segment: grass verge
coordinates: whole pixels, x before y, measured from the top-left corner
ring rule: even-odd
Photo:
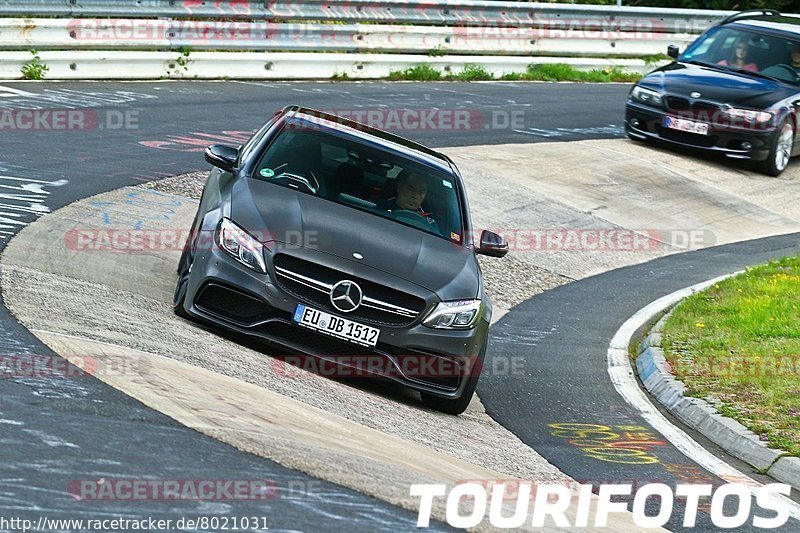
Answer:
[[[641,78],[640,74],[626,72],[617,67],[591,70],[587,71],[579,70],[567,64],[540,64],[530,65],[525,72],[506,73],[497,79],[481,65],[466,65],[462,71],[454,74],[444,73],[426,62],[402,70],[390,72],[388,79],[394,81],[489,81],[498,79],[504,81],[565,81],[588,82],[634,82]]]
[[[686,395],[708,399],[723,414],[735,419],[757,434],[772,447],[783,449],[796,456],[800,455],[800,257],[787,258],[751,269],[740,275],[723,281],[684,300],[667,319],[663,329],[662,346],[673,372],[687,387]]]

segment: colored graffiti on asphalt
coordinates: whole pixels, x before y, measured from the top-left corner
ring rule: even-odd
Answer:
[[[139,141],[139,144],[149,148],[164,150],[186,152],[201,152],[208,146],[212,144],[219,143],[233,145],[245,144],[255,131],[224,131],[220,134],[214,134],[198,132],[194,132],[186,134],[170,135],[161,139]]]
[[[652,449],[668,445],[646,427],[638,425],[617,425],[609,426],[593,424],[575,423],[554,423],[548,425],[551,435],[566,439],[569,444],[582,450],[587,457],[606,462],[635,465],[643,465],[659,463],[659,458],[652,453]]]
[[[95,200],[89,201],[88,205],[97,211],[103,225],[115,225],[128,228],[132,220],[134,220],[132,229],[136,230],[145,229],[149,222],[165,222],[170,220],[177,214],[177,209],[183,205],[184,201],[181,197],[152,190],[142,189],[125,194],[123,200]]]

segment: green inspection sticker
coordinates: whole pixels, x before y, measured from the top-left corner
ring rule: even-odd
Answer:
[[[260,175],[264,177],[269,178],[274,177],[275,173],[272,169],[268,168],[265,168],[260,170]]]

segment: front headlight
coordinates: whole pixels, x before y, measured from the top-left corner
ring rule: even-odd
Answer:
[[[463,301],[440,302],[437,306],[422,323],[429,327],[439,329],[470,329],[476,326],[481,310],[482,304],[480,300],[467,300]]]
[[[220,247],[238,261],[248,267],[262,273],[266,273],[266,268],[263,250],[263,245],[243,229],[227,218],[223,218],[220,223],[218,229],[218,243]]]
[[[725,111],[731,118],[740,119],[750,123],[765,123],[772,119],[772,113],[746,109],[734,108],[730,108]]]
[[[630,94],[631,98],[639,102],[649,105],[661,107],[663,106],[663,98],[661,94],[654,90],[641,87],[637,85],[632,90]]]

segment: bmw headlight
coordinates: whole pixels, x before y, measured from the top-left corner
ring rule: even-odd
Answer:
[[[476,324],[480,315],[482,304],[480,300],[466,300],[462,301],[441,302],[437,306],[428,316],[424,321],[423,324],[429,327],[439,329],[472,329]]]
[[[659,107],[663,107],[663,98],[661,94],[654,90],[645,88],[637,85],[631,91],[630,96],[632,99],[645,104]]]
[[[734,108],[730,108],[725,111],[731,118],[743,120],[749,123],[764,123],[770,121],[773,117],[772,113],[761,111],[746,109]]]
[[[220,247],[238,261],[248,267],[262,273],[266,273],[266,268],[263,250],[263,245],[256,239],[242,228],[229,219],[223,218],[220,223],[218,229],[218,243]]]

